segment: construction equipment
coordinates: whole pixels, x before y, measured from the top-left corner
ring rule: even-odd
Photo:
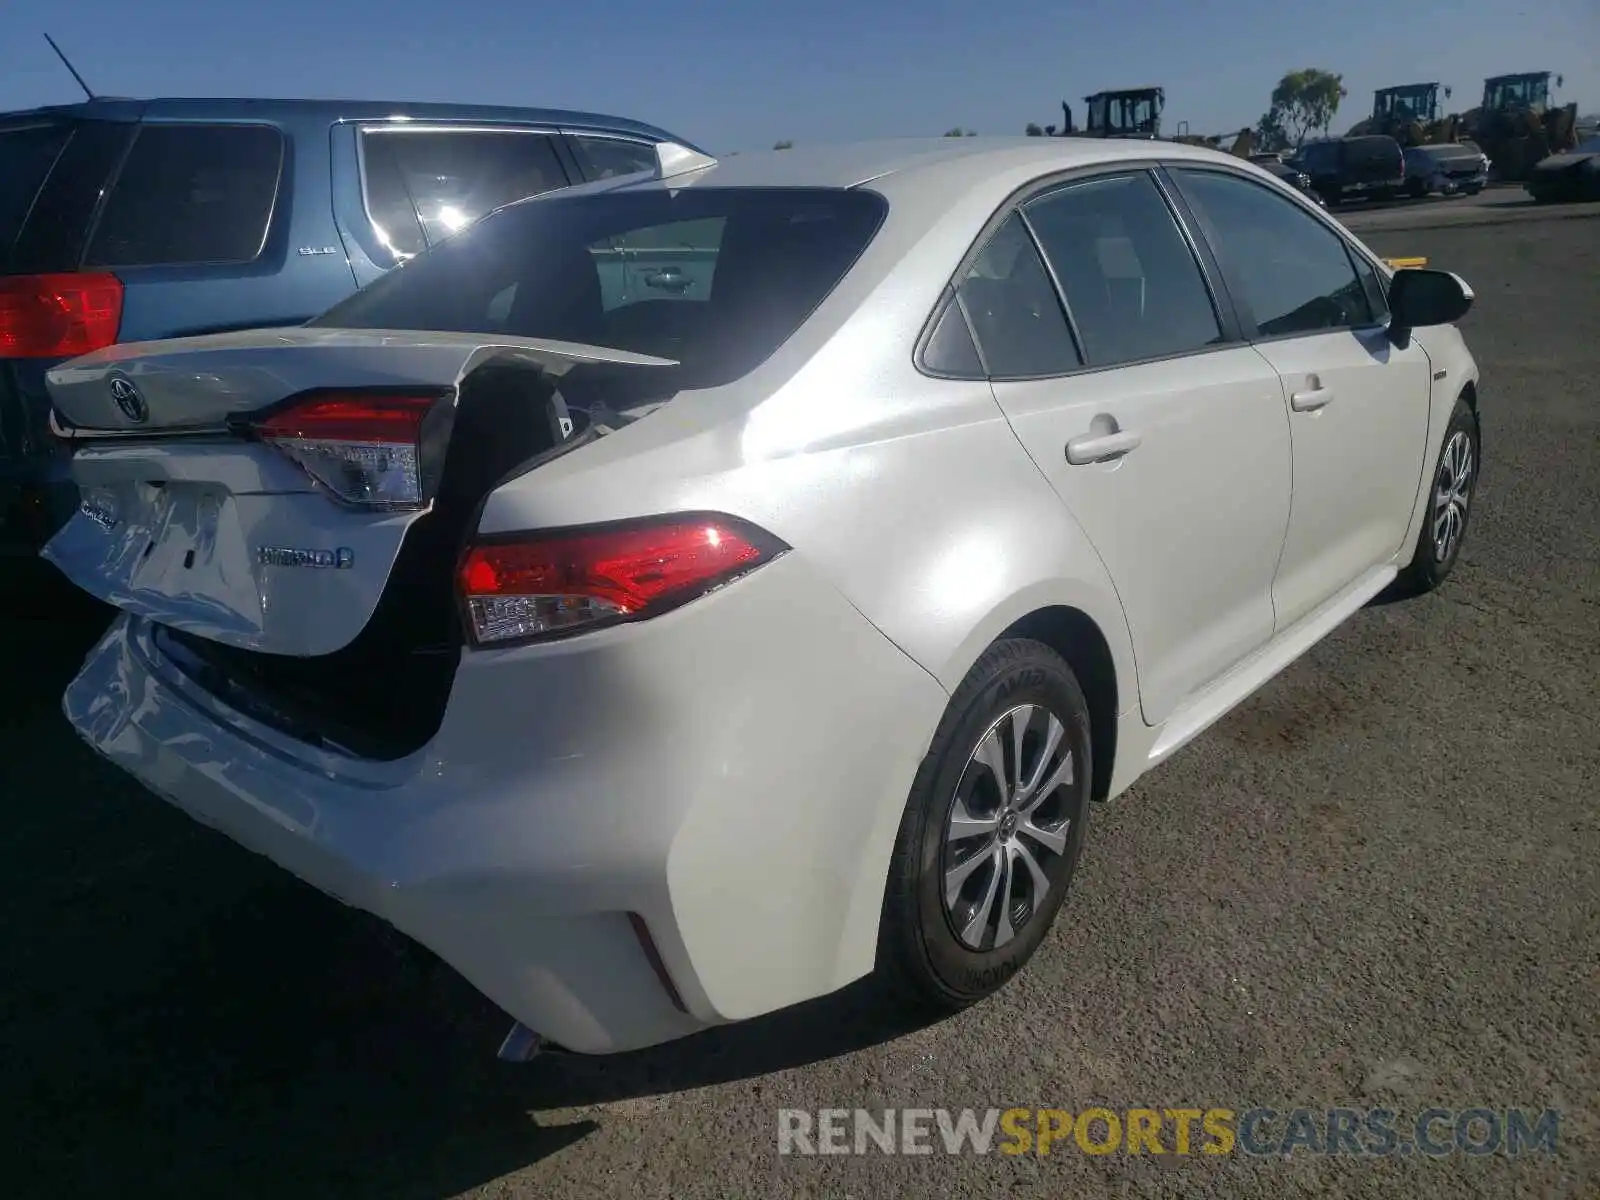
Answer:
[[[1085,98],[1086,122],[1082,129],[1074,128],[1070,105],[1063,103],[1064,124],[1057,136],[1135,139],[1159,139],[1165,91],[1158,87],[1101,91]]]
[[[1256,147],[1256,134],[1248,127],[1233,135],[1191,135],[1187,122],[1180,122],[1176,134],[1166,139],[1162,137],[1161,124],[1165,101],[1164,89],[1155,87],[1101,91],[1085,98],[1086,123],[1083,128],[1075,128],[1071,105],[1062,102],[1063,122],[1062,127],[1048,126],[1043,131],[1046,136],[1163,140],[1222,149],[1225,138],[1232,137],[1231,153],[1246,158]]]
[[[1460,115],[1443,115],[1440,102],[1440,92],[1448,100],[1452,90],[1435,81],[1394,86],[1375,90],[1372,114],[1351,128],[1347,136],[1385,135],[1395,138],[1404,148],[1451,143],[1459,139],[1461,120]]]
[[[1576,145],[1577,104],[1553,107],[1550,102],[1551,71],[1499,75],[1485,80],[1481,106],[1461,115],[1463,135],[1477,144],[1490,159],[1498,178],[1509,181],[1525,181],[1537,163],[1552,153],[1563,153]],[[1555,77],[1557,87],[1562,86],[1562,76]]]

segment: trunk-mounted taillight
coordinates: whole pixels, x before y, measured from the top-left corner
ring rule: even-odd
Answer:
[[[0,277],[0,359],[58,359],[75,357],[116,344],[123,305],[123,285],[114,275],[102,273],[61,273]]]
[[[458,584],[469,634],[477,646],[498,645],[564,635],[658,615],[709,592],[783,554],[789,547],[769,534],[735,518],[714,514],[678,514],[616,526],[499,537],[471,546],[458,568]]]
[[[404,509],[421,507],[429,498],[437,464],[447,437],[448,393],[317,392],[303,395],[246,424],[249,433],[284,453],[336,499],[350,506],[369,509]]]

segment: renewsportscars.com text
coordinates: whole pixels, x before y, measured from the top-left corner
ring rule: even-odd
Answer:
[[[1291,1110],[1182,1107],[1114,1110],[1092,1106],[1077,1112],[1056,1108],[964,1109],[783,1109],[778,1112],[778,1150],[782,1155],[949,1154],[1047,1155],[1057,1153],[1201,1156],[1234,1155],[1283,1156],[1297,1153],[1378,1157],[1556,1153],[1560,1114],[1551,1109],[1431,1108],[1409,1117],[1388,1109],[1298,1108]]]

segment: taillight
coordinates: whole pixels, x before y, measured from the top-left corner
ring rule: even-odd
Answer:
[[[395,394],[325,392],[308,394],[251,423],[249,429],[264,442],[282,451],[339,501],[357,507],[379,509],[420,507],[426,498],[429,462],[425,461],[425,443],[436,440],[427,437],[425,422],[444,398],[437,394]]]
[[[788,547],[762,530],[723,515],[675,515],[627,525],[499,539],[471,546],[458,569],[458,583],[470,633],[477,645],[492,645],[579,632],[596,627],[654,616],[707,593],[784,553]]]
[[[63,273],[53,274],[0,277],[0,358],[71,358],[110,346],[116,342],[122,313],[124,287],[114,275],[99,273]]]

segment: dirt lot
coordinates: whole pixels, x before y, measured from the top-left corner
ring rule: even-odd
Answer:
[[[80,749],[57,713],[57,695],[95,633],[93,618],[0,625],[0,802],[3,806],[0,1006],[5,1195],[54,1198],[95,1195],[373,1197],[626,1195],[633,1198],[781,1195],[1147,1195],[1596,1196],[1600,1090],[1600,737],[1594,685],[1600,674],[1600,220],[1522,220],[1488,227],[1396,230],[1380,221],[1367,236],[1383,254],[1421,254],[1468,277],[1480,295],[1468,331],[1483,368],[1485,474],[1461,569],[1438,596],[1368,609],[1211,733],[1097,816],[1073,900],[1032,969],[988,1005],[932,1027],[906,1031],[858,988],[794,1012],[619,1060],[548,1059],[517,1069],[491,1059],[505,1022],[448,977],[428,983],[361,920],[167,809]],[[1112,1107],[1517,1106],[1561,1109],[1562,1157],[1125,1159],[1064,1151],[1047,1158],[779,1158],[779,1107]]]

